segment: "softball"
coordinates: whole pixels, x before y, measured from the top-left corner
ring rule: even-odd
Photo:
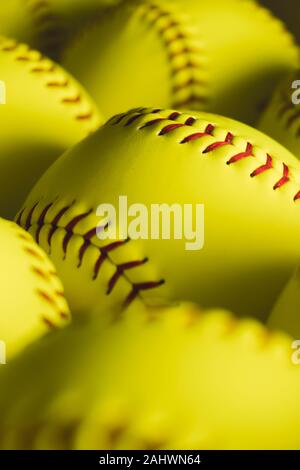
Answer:
[[[300,322],[299,318],[300,300],[300,273],[299,268],[297,268],[283,290],[276,302],[271,312],[268,322],[269,327],[272,328],[282,329],[296,338],[300,338]]]
[[[298,50],[289,34],[278,20],[252,0],[219,0],[211,1],[177,0],[130,0],[108,10],[106,14],[85,29],[65,51],[62,62],[88,89],[107,118],[121,110],[145,104],[152,106],[202,110],[225,115],[251,124],[256,121],[263,105],[278,81],[289,71],[293,70],[298,62]]]
[[[36,244],[30,235],[12,222],[0,218],[0,242],[1,276],[0,319],[0,336],[1,344],[6,344],[6,353],[8,360],[24,349],[28,345],[50,331],[67,325],[70,320],[69,310],[64,295],[63,288],[53,265],[44,253]]]
[[[275,91],[269,104],[263,113],[258,123],[258,128],[278,141],[292,152],[300,159],[300,98],[299,88],[300,84],[299,79],[300,75],[298,71],[290,75],[289,74]]]
[[[88,26],[93,19],[102,15],[104,10],[110,5],[117,4],[122,0],[27,0],[26,6],[33,25],[34,37],[34,46],[57,61],[60,57],[62,52],[69,43],[83,28]]]
[[[1,37],[0,42],[0,58],[1,80],[6,90],[6,103],[0,106],[0,117],[1,121],[0,132],[1,145],[0,154],[0,215],[7,217],[13,217],[33,185],[53,161],[57,158],[68,148],[96,129],[100,123],[98,112],[95,106],[82,87],[67,73],[60,67],[37,51],[32,50],[26,45]]]
[[[192,305],[182,304],[174,307],[136,310],[114,321],[105,313],[82,325],[73,324],[68,328],[52,335],[33,345],[13,362],[9,368],[4,368],[0,376],[1,448],[8,449],[196,449],[250,449],[299,448],[298,430],[300,411],[298,406],[300,385],[299,370],[291,363],[291,338],[279,333],[273,334],[255,320],[238,320],[228,312],[221,310],[203,311]]]
[[[0,23],[0,34],[13,37],[32,45],[35,41],[34,24],[34,13],[38,0],[10,0],[1,4]],[[38,2],[41,3],[41,0]]]
[[[204,464],[203,450],[299,449],[300,341],[300,96],[299,47],[283,22],[275,17],[278,0],[13,0],[2,2],[0,13],[0,450],[9,450],[96,450],[97,463],[135,469],[136,464]],[[11,468],[16,452],[3,452],[0,467]],[[289,9],[287,0],[280,18],[297,17],[297,6]],[[49,464],[49,453],[29,453],[25,459],[46,459]],[[51,464],[61,464],[62,452],[50,453]],[[69,451],[70,464],[78,465],[78,455]]]
[[[298,160],[279,144],[252,128],[227,118],[205,113],[183,113],[176,111],[143,108],[115,116],[95,133],[64,154],[42,177],[30,194],[16,218],[17,222],[29,232],[52,259],[65,286],[66,295],[74,314],[106,308],[121,308],[136,301],[148,304],[161,299],[186,299],[197,302],[206,307],[220,305],[244,315],[257,315],[260,319],[265,319],[299,257],[300,172]],[[174,204],[187,205],[191,208],[190,219],[197,228],[194,240],[172,236],[166,239],[154,236],[149,231],[146,237],[131,237],[121,228],[113,236],[107,229],[114,221],[98,211],[99,205],[111,204],[120,216],[120,195],[126,195],[128,207],[141,202],[149,215],[154,205],[162,202],[170,207]],[[201,242],[202,226],[205,236],[204,245],[189,248],[189,242]],[[205,206],[204,221],[196,216],[198,204]]]

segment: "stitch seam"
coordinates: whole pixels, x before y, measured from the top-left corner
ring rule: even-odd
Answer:
[[[49,0],[26,0],[26,5],[30,15],[32,16],[34,24],[38,33],[39,44],[41,45],[43,52],[49,55],[61,45],[62,40],[68,36],[66,29],[60,24],[60,20],[58,16],[52,12]],[[58,53],[54,58],[58,59]]]
[[[49,291],[45,288],[39,287],[34,290],[34,292],[41,302],[48,304],[53,311],[56,317],[58,316],[61,320],[67,320],[70,318],[68,312],[60,308],[57,300],[60,298],[64,298],[64,292],[59,290],[55,290],[51,284],[52,278],[57,277],[56,271],[52,270],[47,270],[37,266],[35,262],[36,260],[40,263],[45,262],[43,257],[32,243],[31,237],[21,232],[17,231],[16,236],[20,240],[22,249],[26,256],[31,260],[29,268],[31,272],[37,279],[41,280],[49,286]],[[54,321],[44,314],[40,315],[41,320],[48,328],[53,329],[59,328]]]
[[[170,72],[172,84],[172,102],[171,107],[178,108],[191,107],[199,108],[199,105],[203,106],[207,104],[208,97],[198,91],[199,87],[202,88],[208,84],[198,77],[196,72],[201,70],[201,66],[192,58],[197,54],[203,53],[199,47],[189,45],[191,39],[197,40],[189,33],[185,32],[182,24],[175,18],[171,12],[164,9],[153,2],[145,4],[142,19],[148,22],[151,26],[155,28],[167,51],[167,55],[170,66]],[[189,76],[184,81],[180,80],[180,75],[183,71],[187,72]],[[172,45],[180,43],[180,49],[177,51],[173,51]],[[187,92],[187,98],[182,99],[179,95],[183,92]],[[183,65],[178,65],[177,61],[181,57],[184,61]],[[160,25],[162,19],[166,20],[166,24]]]
[[[130,239],[114,241],[109,243],[101,248],[91,241],[96,234],[98,229],[94,228],[83,234],[73,232],[77,224],[88,217],[93,211],[91,210],[77,215],[65,226],[59,224],[62,217],[74,204],[63,207],[54,217],[51,222],[45,222],[45,219],[53,203],[47,205],[43,209],[36,221],[37,222],[33,222],[33,216],[38,204],[35,204],[29,211],[25,220],[26,221],[22,221],[25,208],[18,214],[16,222],[27,231],[34,225],[37,227],[34,236],[37,243],[39,244],[40,233],[43,227],[50,226],[47,241],[51,253],[52,238],[58,229],[63,229],[65,233],[62,245],[64,259],[66,258],[69,244],[72,238],[75,236],[81,237],[82,241],[81,247],[78,253],[78,263],[77,268],[81,267],[85,253],[91,245],[99,251],[99,255],[94,267],[93,280],[97,280],[103,262],[107,259],[116,270],[108,281],[106,295],[110,295],[113,291],[117,283],[120,278],[125,278],[130,285],[131,289],[123,304],[123,308],[128,307],[137,297],[145,304],[145,300],[140,293],[156,288],[164,284],[166,280],[162,279],[155,281],[148,281],[137,283],[131,281],[127,275],[127,271],[134,268],[145,264],[149,262],[149,258],[134,260],[120,264],[114,262],[109,253],[117,249],[130,241]],[[101,228],[106,229],[107,224]]]
[[[27,48],[26,52],[17,53],[21,45],[11,40],[1,37],[0,42],[0,51],[6,53],[12,52],[16,53],[15,60],[21,62],[32,63],[32,68],[30,69],[30,73],[37,74],[54,74],[57,70],[55,63],[48,63],[49,59],[46,61],[43,55],[34,50],[29,47]],[[71,84],[69,78],[65,77],[62,69],[59,71],[60,77],[59,79],[54,76],[53,78],[49,78],[44,85],[50,89],[63,89],[68,90]],[[83,96],[79,91],[75,91],[75,95],[62,97],[60,101],[62,105],[76,107],[82,103],[87,103]],[[89,111],[85,112],[78,112],[74,114],[74,119],[79,122],[87,122],[89,119],[91,122],[95,115],[95,112],[89,104]],[[34,52],[38,55],[34,59],[29,54]],[[91,124],[91,131],[95,130],[95,126]],[[75,82],[72,86],[76,87]]]
[[[157,124],[162,124],[163,126],[157,133],[158,137],[164,136],[173,132],[179,128],[192,128],[197,120],[192,116],[188,116],[184,123],[169,124],[169,121],[175,121],[184,113],[180,113],[172,111],[168,117],[160,117],[152,119],[141,125],[137,130],[141,131]],[[138,118],[158,113],[162,111],[157,109],[153,111],[145,108],[135,110],[115,116],[108,121],[106,125],[122,125],[125,127],[131,125],[136,122]],[[216,129],[216,125],[210,123],[203,132],[192,132],[182,139],[178,144],[187,144],[207,136],[213,136],[212,132]],[[202,154],[208,154],[221,147],[228,145],[234,147],[233,140],[235,136],[229,131],[224,140],[215,142],[207,146],[202,152]],[[251,157],[255,158],[253,151],[253,145],[247,141],[245,152],[239,152],[226,161],[227,166],[237,163],[243,159]],[[273,168],[273,157],[266,153],[266,163],[253,170],[249,177],[256,177]],[[288,165],[282,162],[283,168],[281,177],[273,186],[273,190],[277,190],[286,184],[291,181],[289,174],[290,170]],[[300,189],[293,197],[294,202],[300,199]],[[135,112],[134,118],[130,114]],[[124,124],[124,120],[128,117],[129,118]]]

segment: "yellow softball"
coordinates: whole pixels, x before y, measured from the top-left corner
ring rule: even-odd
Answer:
[[[99,16],[107,6],[120,1],[121,0],[10,0],[5,3],[1,10],[0,17],[0,34],[11,37],[27,43],[53,58],[57,60],[60,56],[61,52],[74,35],[78,34],[82,27],[88,23],[95,15]]]
[[[258,128],[264,132],[271,136],[291,151],[300,159],[300,69],[296,72],[288,75],[276,89],[270,102],[264,111],[258,122]]]
[[[283,75],[297,66],[298,51],[291,37],[280,22],[265,9],[252,0],[217,0],[213,1],[177,0],[129,0],[111,9],[99,20],[85,30],[65,52],[62,62],[88,89],[107,117],[127,108],[142,105],[204,110],[229,116],[252,124],[256,120],[262,106],[276,84]]]
[[[181,113],[177,111],[143,108],[115,116],[95,133],[64,154],[43,176],[29,195],[16,219],[21,226],[28,230],[51,257],[63,281],[72,311],[76,314],[108,307],[120,308],[137,301],[148,303],[161,299],[186,299],[196,301],[205,307],[223,306],[244,315],[255,314],[265,319],[299,257],[300,213],[300,168],[298,160],[284,148],[263,134],[243,124],[220,116],[203,113]],[[160,223],[149,226],[142,236],[131,235],[129,228],[119,222],[124,213],[127,220],[138,223],[129,213],[137,207],[133,204],[142,204],[143,210],[149,215],[163,203],[170,211],[174,206],[179,207],[182,219],[174,219],[175,225],[166,238],[160,229]],[[103,213],[104,203],[116,208],[117,218]],[[187,223],[187,231],[176,232],[182,225],[183,220]],[[125,196],[128,212],[122,206]],[[115,234],[109,229],[116,227]]]
[[[27,0],[26,6],[33,23],[34,41],[34,46],[54,59],[59,59],[63,50],[67,46],[74,36],[80,33],[81,29],[88,26],[93,19],[102,15],[104,10],[110,5],[119,3],[124,0],[31,0]]]
[[[31,346],[8,367],[0,369],[0,401],[1,423],[0,446],[5,449],[225,449],[299,449],[299,418],[300,368],[292,363],[292,338],[280,333],[273,334],[254,320],[238,320],[227,311],[215,310],[204,312],[192,305],[183,304],[168,308],[138,309],[113,320],[106,312],[90,321],[80,325],[74,323],[63,331],[54,334]]]
[[[299,267],[295,269],[293,274],[280,294],[274,305],[268,320],[269,327],[274,328],[279,328],[284,330],[297,339],[300,339],[300,272]]]
[[[36,5],[43,2],[36,0],[11,0],[2,5],[0,16],[0,34],[15,38],[21,41],[31,44],[31,45],[35,43],[34,11],[37,7]]]
[[[54,266],[41,249],[36,244],[30,235],[16,224],[0,218],[0,248],[1,270],[0,278],[1,285],[0,308],[0,341],[6,345],[6,355],[9,360],[26,346],[49,331],[67,325],[70,320],[69,310],[65,299],[62,285],[57,276]]]
[[[25,44],[19,44],[12,40],[0,37],[0,72],[2,104],[0,106],[0,117],[1,121],[0,132],[1,145],[0,152],[0,216],[13,217],[32,186],[42,174],[61,153],[96,129],[100,123],[98,111],[82,87],[68,74],[61,68],[48,59],[42,56],[40,52],[32,50]]]

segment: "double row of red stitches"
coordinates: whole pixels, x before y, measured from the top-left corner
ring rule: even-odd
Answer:
[[[174,84],[172,88],[174,95],[184,90],[189,90],[189,94],[187,98],[173,103],[173,107],[181,107],[198,103],[204,104],[206,102],[206,98],[198,93],[195,92],[195,87],[203,85],[203,81],[196,76],[196,72],[199,68],[199,65],[192,60],[191,56],[200,51],[188,45],[188,36],[182,31],[180,23],[173,18],[171,13],[163,10],[159,6],[154,4],[149,4],[144,16],[146,18],[148,12],[156,14],[155,18],[151,21],[151,25],[156,27],[159,35],[161,38],[168,52],[168,58],[171,64],[171,74],[173,81],[178,74],[184,71],[188,71],[189,75],[186,81],[180,84]],[[181,47],[172,50],[172,44],[181,42],[182,43]],[[159,21],[162,19],[166,19],[167,23],[165,25],[159,26]],[[182,57],[185,59],[183,63],[178,65],[176,59]],[[168,34],[174,31],[174,35]]]
[[[172,132],[182,127],[192,127],[197,120],[191,116],[186,119],[184,123],[176,123],[168,124],[161,128],[158,134],[159,136],[163,136]],[[203,132],[195,132],[188,135],[180,141],[180,144],[185,144],[202,138],[208,136],[212,136],[215,128],[214,124],[208,124]],[[230,132],[228,132],[224,140],[215,142],[211,144],[202,151],[203,155],[218,149],[226,145],[233,145],[234,135]],[[254,157],[253,149],[253,145],[248,142],[245,151],[234,155],[225,163],[229,165],[236,163],[245,158]],[[161,123],[171,120],[175,121],[183,114],[174,110],[167,118],[156,118],[149,121],[142,125],[139,130]],[[266,163],[255,169],[250,175],[251,177],[255,177],[273,168],[273,158],[267,153]],[[277,181],[273,187],[274,190],[278,189],[290,181],[289,172],[289,167],[283,162],[283,173],[281,178]],[[131,117],[125,125],[129,125],[131,124],[144,115],[142,112]],[[300,199],[300,189],[293,198],[295,202]],[[123,115],[113,124],[118,124],[127,115]],[[160,112],[162,110],[155,110],[156,112]]]
[[[134,260],[120,264],[115,264],[116,271],[112,276],[108,283],[107,296],[112,292],[118,281],[129,270],[144,265],[149,261],[147,257],[141,260]],[[99,256],[94,266],[93,280],[97,279],[102,265],[105,260],[109,258],[110,253],[130,241],[129,237],[128,239],[116,241],[102,247],[96,247],[99,251]],[[89,216],[93,212],[91,210],[74,217],[66,226],[62,227],[66,233],[62,243],[64,258],[66,258],[69,243],[76,234],[74,232],[76,225]],[[141,291],[155,288],[163,284],[164,280],[146,282],[135,284],[128,280],[132,286],[131,291],[124,303],[127,306],[139,295]],[[48,224],[50,228],[47,239],[49,247],[51,250],[52,239],[57,230],[60,228],[59,223],[64,214],[74,205],[72,204],[62,208]],[[81,266],[87,249],[92,245],[92,239],[97,233],[97,228],[93,228],[83,235],[78,235],[84,240],[78,254],[78,268]],[[46,225],[46,217],[54,203],[49,203],[42,211],[36,223],[37,227],[35,238],[38,244],[39,242],[41,229]],[[38,204],[35,204],[29,211],[24,224],[25,229],[29,230],[32,225],[33,214]],[[22,225],[22,217],[24,213],[24,208],[19,214],[17,220],[18,225]],[[104,230],[108,227],[108,223],[101,228]]]

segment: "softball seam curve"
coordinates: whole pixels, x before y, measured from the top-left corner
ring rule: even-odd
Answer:
[[[67,36],[66,30],[59,23],[59,17],[51,11],[50,0],[26,0],[26,7],[33,20],[41,47],[44,52],[49,55],[60,46],[62,39]]]
[[[33,65],[29,72],[37,75],[45,73],[46,74],[53,74],[53,78],[48,80],[45,84],[46,87],[50,89],[56,89],[68,91],[70,84],[70,78],[64,74],[63,69],[60,69],[56,75],[57,67],[50,59],[46,59],[42,54],[27,46],[26,51],[19,51],[22,45],[22,44],[4,37],[0,37],[0,52],[7,53],[16,53],[14,58],[16,62],[20,62],[29,63]],[[76,112],[74,115],[74,119],[78,122],[92,122],[95,115],[95,112],[87,101],[82,96],[82,94],[79,89],[74,96],[65,95],[60,102],[63,106],[74,106],[74,108],[80,104],[84,103],[88,105],[89,110],[85,112]],[[96,128],[94,122],[90,127],[90,132],[93,132]],[[72,87],[76,88],[76,83],[72,83]],[[31,54],[36,54],[33,58]]]
[[[201,66],[195,59],[194,55],[201,56],[203,52],[200,46],[195,46],[195,42],[198,42],[196,38],[193,38],[191,32],[184,31],[184,24],[179,22],[171,12],[162,8],[154,2],[149,2],[142,6],[143,9],[141,19],[146,21],[156,30],[166,50],[168,59],[170,66],[171,82],[173,83],[171,95],[172,99],[171,107],[177,108],[190,107],[194,107],[199,108],[199,104],[203,105],[207,104],[207,97],[196,89],[200,88],[208,85],[198,77],[196,71],[201,72]],[[189,77],[183,80],[179,77],[182,72],[187,72]],[[185,63],[178,65],[177,63],[178,58],[182,58]],[[178,51],[172,49],[176,44],[181,46]],[[180,97],[181,94],[187,94],[185,98]],[[160,25],[161,20],[163,20],[167,23]],[[189,43],[194,42],[193,46]]]
[[[95,227],[83,234],[75,233],[74,230],[77,224],[88,217],[94,210],[90,210],[84,213],[80,213],[73,217],[69,223],[64,226],[59,224],[61,218],[73,205],[66,206],[60,209],[53,218],[51,222],[46,222],[45,219],[49,211],[54,203],[49,204],[42,209],[35,224],[33,223],[33,216],[38,204],[37,202],[29,211],[26,217],[25,221],[22,220],[25,208],[17,215],[16,223],[22,227],[27,231],[34,225],[36,225],[36,229],[34,235],[35,240],[39,245],[40,233],[43,227],[49,226],[50,230],[48,234],[47,241],[50,251],[53,236],[58,229],[63,229],[66,233],[63,241],[62,248],[64,259],[66,258],[69,243],[74,236],[81,237],[83,243],[78,253],[78,261],[77,268],[81,267],[85,253],[90,246],[94,247],[99,251],[99,255],[94,267],[93,281],[97,280],[100,273],[101,267],[104,261],[107,260],[114,266],[115,272],[108,281],[107,286],[106,295],[110,295],[113,291],[119,279],[124,278],[130,285],[130,291],[123,303],[123,308],[128,307],[137,297],[145,304],[145,299],[141,296],[141,292],[154,289],[164,284],[166,280],[162,279],[155,281],[142,281],[138,283],[132,282],[126,274],[128,270],[144,265],[149,262],[149,258],[136,259],[120,264],[114,262],[109,253],[117,249],[130,241],[130,239],[114,241],[102,247],[95,244],[92,240],[97,233],[97,228]],[[107,225],[103,226],[104,231]]]
[[[64,292],[61,290],[55,289],[51,281],[58,278],[55,270],[46,269],[43,265],[44,259],[43,255],[38,251],[32,242],[32,237],[28,234],[21,231],[17,225],[16,236],[20,241],[22,250],[29,261],[29,270],[37,279],[45,284],[45,287],[39,287],[34,290],[34,294],[38,297],[39,302],[45,303],[50,306],[55,316],[59,318],[62,321],[67,321],[70,317],[68,310],[60,308],[59,303],[59,299],[64,298]],[[54,321],[44,314],[40,314],[40,318],[44,325],[49,329],[55,329],[59,327],[54,322]]]
[[[183,113],[172,111],[170,115],[166,117],[162,117],[151,119],[136,129],[139,131],[157,124],[162,124],[162,128],[158,131],[157,136],[163,136],[171,133],[177,129],[182,128],[187,128],[191,129],[197,120],[192,116],[188,116],[184,123],[170,123],[170,121],[176,121]],[[164,110],[158,109],[152,109],[142,108],[137,110],[132,110],[126,113],[115,116],[108,121],[106,125],[122,125],[125,127],[130,126],[140,118],[153,114],[157,114]],[[191,132],[178,143],[182,145],[209,136],[214,137],[213,132],[218,127],[210,123],[203,132]],[[220,141],[218,140],[207,146],[201,153],[206,154],[225,146],[230,146],[234,147],[233,139],[238,136],[230,132],[227,132],[226,138]],[[253,152],[253,145],[247,141],[245,150],[234,155],[226,161],[226,165],[228,166],[238,162],[245,158],[251,157],[256,158]],[[282,161],[282,173],[279,179],[273,183],[273,190],[279,189],[290,181],[290,167]],[[251,178],[256,177],[266,171],[273,169],[273,157],[266,152],[266,162],[252,171],[250,175]],[[293,201],[295,202],[300,199],[300,189],[294,194]],[[129,118],[124,124],[124,121],[127,117]]]

